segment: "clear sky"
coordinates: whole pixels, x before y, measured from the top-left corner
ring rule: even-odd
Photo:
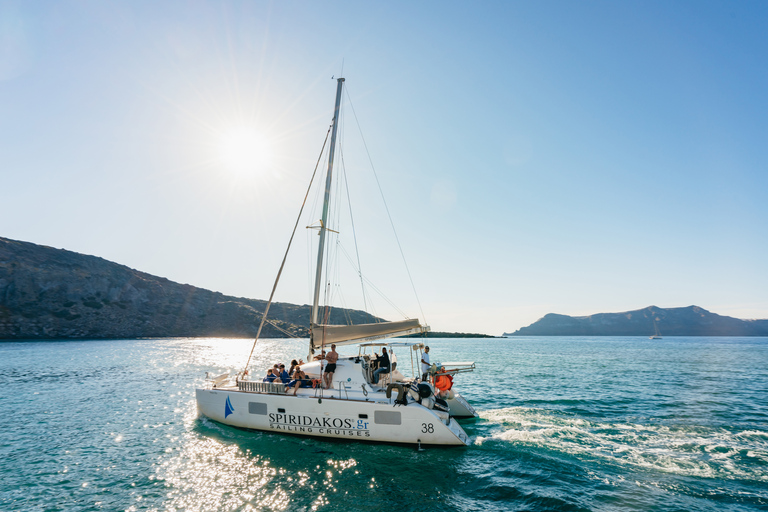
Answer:
[[[0,236],[91,254],[179,282],[244,297],[267,298],[332,113],[335,79],[342,73],[389,206],[426,318],[434,330],[498,334],[525,326],[549,312],[576,315],[695,304],[720,314],[746,318],[768,317],[768,2],[569,2],[293,2],[287,1],[33,2],[1,0],[0,5]],[[306,254],[299,254],[297,271],[287,273],[277,300],[309,303]],[[345,131],[355,126],[345,110]],[[240,149],[243,138],[252,141],[251,149]]]

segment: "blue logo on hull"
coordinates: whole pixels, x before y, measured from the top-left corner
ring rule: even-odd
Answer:
[[[230,400],[229,396],[228,396],[225,403],[225,419],[234,412],[234,409],[230,401]]]

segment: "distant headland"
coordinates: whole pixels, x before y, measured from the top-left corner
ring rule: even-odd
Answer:
[[[411,338],[422,337],[426,336],[428,338],[501,338],[501,336],[497,336],[484,334],[472,333],[450,332],[431,331],[423,335],[409,335],[403,337]]]
[[[263,300],[234,297],[157,277],[98,257],[0,237],[0,339],[113,339],[155,337],[254,337],[267,302]],[[309,337],[310,306],[285,303],[273,303],[261,336],[266,338]],[[329,322],[338,324],[375,322],[381,320],[363,311],[333,308]],[[462,334],[462,337],[482,336]],[[449,337],[453,333],[440,333]]]
[[[650,306],[643,309],[618,313],[602,313],[586,316],[575,317],[550,313],[528,326],[511,333],[504,333],[504,336],[650,336],[658,333],[662,336],[768,336],[768,320],[744,320],[712,313],[700,307],[693,306],[674,308],[662,308]]]

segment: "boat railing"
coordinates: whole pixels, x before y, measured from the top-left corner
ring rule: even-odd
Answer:
[[[346,399],[350,399],[347,390],[349,389],[343,381],[338,381],[338,388],[339,398],[341,398],[343,392]]]
[[[238,388],[240,391],[264,393],[275,394],[286,394],[285,385],[266,382],[238,381]]]
[[[438,363],[435,365],[439,371],[439,367],[445,367],[447,373],[455,374],[460,373],[473,372],[475,369],[475,362],[445,362],[441,363]]]
[[[352,388],[342,381],[337,381],[337,387],[332,389],[338,392],[338,396],[333,398],[344,399],[349,399],[349,395],[348,391]],[[322,396],[322,393],[324,389],[321,383],[314,388],[314,395],[316,399]]]

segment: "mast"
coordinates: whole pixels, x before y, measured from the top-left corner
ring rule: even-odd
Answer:
[[[332,179],[332,174],[340,107],[344,77],[337,79],[337,88],[331,141],[329,152],[329,157],[322,215],[319,234],[320,238],[319,242],[314,295],[312,310],[311,327],[318,324],[318,316],[319,298],[322,281],[322,269],[327,220]],[[315,334],[312,330],[312,338]],[[310,340],[310,348],[313,343]]]

